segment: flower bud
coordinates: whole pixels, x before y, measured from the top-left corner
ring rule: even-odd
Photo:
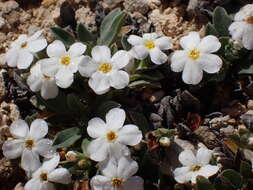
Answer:
[[[89,165],[91,164],[89,160],[87,159],[81,159],[83,160],[79,160],[77,164],[80,168],[85,169],[86,169],[91,166]]]
[[[251,147],[253,147],[253,137],[249,137],[248,140],[248,145]]]
[[[66,155],[65,156],[66,160],[69,161],[73,162],[77,161],[78,157],[78,155],[73,151],[68,151]]]
[[[164,147],[169,147],[171,143],[171,142],[170,138],[166,137],[161,137],[159,140],[160,145]]]

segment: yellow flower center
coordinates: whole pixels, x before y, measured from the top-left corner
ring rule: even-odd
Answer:
[[[111,181],[112,185],[118,187],[122,187],[123,185],[123,181],[121,179],[117,178],[113,178]]]
[[[35,144],[34,140],[29,138],[30,139],[26,139],[25,142],[25,147],[29,149],[32,149],[33,148]]]
[[[200,50],[196,48],[196,49],[189,50],[191,51],[188,53],[188,57],[194,60],[198,59],[200,56]]]
[[[44,79],[49,80],[50,80],[51,77],[47,76],[48,75],[43,74]]]
[[[117,135],[114,131],[110,131],[108,132],[107,132],[106,136],[108,141],[111,142],[115,141],[117,137]]]
[[[194,172],[198,171],[202,168],[201,167],[200,165],[195,165],[197,166],[193,166],[190,170]]]
[[[47,173],[42,172],[40,175],[40,180],[43,182],[48,180],[48,176]]]
[[[150,50],[151,49],[155,48],[155,45],[153,41],[149,40],[148,39],[145,43],[145,47]]]
[[[247,16],[246,22],[249,24],[253,24],[253,16],[249,16],[248,18]]]
[[[67,66],[71,63],[71,59],[70,56],[61,56],[60,59],[60,63],[66,66]]]
[[[100,63],[99,66],[98,70],[104,73],[107,73],[111,71],[112,69],[112,65],[109,63],[105,63],[107,62],[103,63]]]
[[[23,48],[27,47],[27,42],[22,42],[24,43],[21,43],[20,47],[21,45],[21,48]]]

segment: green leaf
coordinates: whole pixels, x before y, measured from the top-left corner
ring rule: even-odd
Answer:
[[[100,118],[104,118],[107,112],[113,108],[120,107],[120,104],[114,101],[107,101],[103,103],[97,108],[96,113],[96,115],[102,117]]]
[[[115,43],[114,43],[110,46],[112,55],[114,55],[118,50],[117,44]]]
[[[218,7],[215,8],[213,17],[213,21],[214,27],[220,36],[229,36],[229,31],[228,29],[232,22],[232,20],[224,8],[218,6]]]
[[[135,88],[139,89],[148,87],[153,88],[161,88],[161,87],[160,83],[151,82],[144,80],[139,80],[137,81],[132,82],[127,86],[130,88]]]
[[[67,46],[68,46],[72,45],[75,41],[75,39],[73,35],[66,31],[60,28],[56,27],[52,27],[51,29],[56,39],[61,41]]]
[[[86,43],[90,42],[94,40],[94,37],[83,24],[81,24],[81,23],[77,25],[77,34],[78,38],[81,42]]]
[[[143,135],[144,135],[149,131],[150,127],[149,123],[147,119],[144,114],[138,112],[130,111],[129,110],[129,115],[133,123],[138,126],[141,131],[142,131]]]
[[[244,161],[241,161],[240,168],[240,172],[243,177],[248,178],[252,178],[253,177],[252,170],[252,166],[248,163]]]
[[[124,50],[128,50],[127,51],[131,49],[131,45],[129,44],[127,40],[129,38],[126,36],[122,36],[121,41],[122,46]]]
[[[54,140],[53,145],[55,148],[59,148],[68,147],[72,145],[78,140],[81,138],[81,132],[79,128],[75,127],[67,129],[66,129],[56,134],[56,136]]]
[[[234,170],[230,169],[226,169],[228,170],[224,170],[221,175],[222,176],[233,185],[237,188],[241,188],[242,184],[242,177],[239,173]]]
[[[88,146],[90,142],[86,137],[82,142],[81,148],[83,152],[83,155],[84,153],[87,157],[88,156],[87,149]]]
[[[163,79],[164,77],[162,73],[156,70],[152,70],[154,71],[149,72],[146,74],[134,74],[130,76],[130,80],[131,82],[134,81],[142,79],[143,80],[158,81]]]
[[[80,98],[76,95],[72,93],[73,94],[68,94],[67,97],[67,103],[69,110],[73,113],[77,115],[82,115],[86,113],[86,109],[85,105],[80,102]]]
[[[219,35],[215,28],[214,29],[214,25],[210,23],[208,23],[206,28],[205,35],[208,36],[206,35],[211,35],[218,36]]]
[[[197,177],[196,190],[215,190],[214,186],[213,186],[209,180],[202,176],[199,176]]]
[[[107,15],[102,22],[100,28],[100,36],[97,41],[97,44],[102,45],[107,45],[109,46],[114,40],[117,36],[118,32],[119,32],[121,27],[123,24],[125,17],[125,13],[121,11],[118,8]]]

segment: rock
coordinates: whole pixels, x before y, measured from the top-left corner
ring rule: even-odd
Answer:
[[[245,112],[247,111],[246,108],[246,106],[235,100],[236,101],[232,101],[229,106],[230,107],[223,108],[222,111],[223,112],[229,115],[233,118],[235,118],[239,116]]]
[[[4,27],[3,26],[5,25],[5,19],[2,17],[0,17],[0,29]]]
[[[5,65],[6,62],[6,60],[5,60],[5,54],[4,53],[3,54],[0,54],[0,66],[2,66]],[[0,33],[1,34],[1,33]],[[1,35],[0,36],[1,36]]]
[[[220,130],[220,133],[224,134],[225,136],[229,136],[234,134],[235,132],[235,130],[233,126],[230,125],[225,128],[221,128]]]
[[[247,108],[253,110],[253,100],[249,100],[247,103]]]
[[[152,9],[158,9],[161,5],[162,4],[161,0],[149,0],[149,5],[150,9],[154,10]]]
[[[228,120],[230,120],[230,116],[228,115],[221,117],[216,117],[212,119],[208,122],[211,128],[219,128],[226,127],[228,123]]]
[[[77,21],[77,23],[81,23],[84,24],[89,31],[93,32],[97,31],[96,20],[96,14],[89,9],[91,8],[82,7],[77,10],[76,9],[75,16],[75,17]]]
[[[1,70],[0,71],[0,102],[2,102],[7,92],[5,85],[5,82],[4,77],[7,73],[7,71],[3,69]]]
[[[125,0],[123,4],[124,7],[127,12],[131,12],[131,13],[135,12],[139,12],[144,15],[149,11],[149,2],[146,0]]]
[[[2,12],[4,14],[10,13],[12,11],[18,8],[19,6],[19,5],[16,1],[12,0],[8,0],[10,1],[0,2],[0,12]]]
[[[104,0],[102,5],[103,5],[104,8],[107,8],[112,9],[119,6],[124,0]]]
[[[41,4],[42,6],[47,7],[52,6],[50,5],[56,4],[57,0],[43,0]]]
[[[252,129],[253,125],[253,115],[249,114],[244,114],[240,116],[240,118],[245,125],[249,128]]]

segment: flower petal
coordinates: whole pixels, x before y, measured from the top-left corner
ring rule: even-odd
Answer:
[[[151,60],[152,62],[159,65],[165,63],[168,59],[167,55],[160,50],[161,49],[155,48],[151,50],[150,49],[150,54]]]
[[[242,42],[244,46],[247,50],[252,50],[253,48],[253,27],[251,26],[247,26],[249,27],[246,27],[243,35]]]
[[[114,69],[121,69],[123,68],[129,63],[130,59],[130,58],[127,51],[121,50],[119,51],[118,51],[113,55],[112,60],[111,58],[112,64]]]
[[[229,31],[232,36],[232,39],[235,40],[242,40],[244,33],[246,27],[247,29],[247,26],[245,22],[244,21],[242,22],[233,22],[229,27]]]
[[[60,159],[60,158],[59,154],[55,154],[50,160],[44,161],[43,165],[42,165],[41,169],[46,171],[50,173],[52,171],[58,166]]]
[[[201,168],[198,172],[198,176],[199,175],[203,176],[207,178],[211,176],[212,176],[218,172],[219,168],[220,167],[216,166],[208,164],[209,165],[206,165],[202,167]]]
[[[187,84],[191,84],[195,85],[197,84],[202,80],[203,76],[203,72],[200,65],[196,62],[190,61],[188,61],[185,65],[183,72],[182,78],[185,83]]]
[[[40,65],[41,64],[37,63],[31,68],[30,73],[30,74],[27,79],[27,83],[31,90],[34,92],[40,91],[40,90],[42,86],[42,76],[41,78],[42,74],[40,69]]]
[[[27,42],[33,41],[37,39],[42,35],[43,31],[44,30],[40,30],[36,31],[33,35],[29,37],[27,41],[29,41]]]
[[[28,136],[29,134],[29,128],[27,124],[24,120],[19,119],[19,120],[14,121],[10,126],[10,128],[9,129],[11,134],[15,137],[20,138],[24,138]]]
[[[48,58],[40,60],[41,68],[41,72],[46,75],[52,77],[56,76],[55,75],[58,71],[60,67],[59,58],[53,57],[55,58]]]
[[[144,44],[144,39],[139,36],[135,35],[130,35],[127,40],[129,44],[131,44],[133,46]]]
[[[95,46],[92,50],[91,55],[92,53],[92,58],[97,62],[110,62],[111,56],[111,50],[106,46]]]
[[[99,168],[102,174],[105,176],[110,178],[119,177],[118,175],[117,168],[117,164],[118,164],[116,160],[112,159],[108,159],[107,161],[102,164],[100,164],[100,168]]]
[[[121,157],[126,156],[130,156],[130,152],[128,148],[128,147],[118,142],[114,142],[113,145],[112,143],[109,149],[109,158],[112,159],[119,160]]]
[[[221,46],[221,43],[220,43],[218,38],[217,37],[212,35],[207,35],[209,36],[204,37],[199,44],[198,47],[199,48],[201,52],[207,53],[211,53],[215,52],[219,50]]]
[[[128,189],[135,190],[144,190],[144,181],[141,177],[137,176],[133,176],[131,177],[127,180],[122,188],[122,190],[130,190]]]
[[[196,61],[201,67],[205,72],[210,73],[215,73],[219,72],[220,68],[221,70],[222,64],[222,60],[219,56],[212,54],[202,54]]]
[[[190,181],[192,177],[192,172],[190,172],[190,168],[186,166],[187,167],[180,167],[175,169],[173,173],[174,173],[174,177],[177,182],[180,183],[186,183]]]
[[[184,166],[188,166],[190,167],[197,164],[197,161],[195,156],[192,151],[187,149],[188,150],[185,150],[179,154],[179,160]]]
[[[148,51],[145,47],[144,45],[136,45],[138,46],[134,46],[131,50],[131,55],[137,59],[141,60],[145,59],[148,55],[149,52]]]
[[[108,76],[105,75],[100,73],[101,72],[95,72],[91,77],[88,82],[89,86],[92,88],[95,93],[101,95],[99,94],[103,94],[109,91],[110,87],[109,79]]]
[[[121,157],[123,158],[120,158],[118,162],[117,175],[118,176],[126,180],[127,179],[131,176],[135,174],[138,170],[138,166],[137,162],[131,159],[126,157]]]
[[[33,151],[25,148],[23,151],[21,161],[21,166],[24,170],[29,171],[34,171],[38,169],[41,165],[39,157],[39,155]]]
[[[101,137],[105,135],[106,131],[106,125],[104,121],[102,119],[98,118],[94,118],[92,119],[88,122],[87,133],[88,133],[90,137],[95,138]]]
[[[16,67],[17,66],[18,56],[18,50],[15,48],[10,48],[12,49],[8,50],[5,56],[6,61],[8,66],[12,67]]]
[[[62,88],[68,88],[72,84],[74,80],[74,77],[73,73],[66,68],[63,68],[59,70],[55,76],[56,82],[57,85]]]
[[[140,143],[140,142],[142,138],[142,133],[138,128],[137,126],[129,124],[130,125],[126,125],[121,128],[118,133],[119,133],[118,136],[118,141],[123,144],[133,146],[139,143]]]
[[[180,39],[180,44],[183,49],[189,50],[195,48],[199,45],[200,41],[200,37],[198,32],[190,32],[188,35],[184,36]]]
[[[47,41],[44,39],[38,39],[40,40],[36,40],[28,42],[27,47],[28,48],[30,52],[35,53],[40,51],[44,49],[44,47],[45,49],[47,45]]]
[[[43,183],[40,190],[55,190],[54,184],[49,182],[45,182],[47,183]]]
[[[71,175],[67,169],[65,168],[58,168],[54,170],[53,170],[48,176],[49,181],[63,184],[69,184],[71,181]]]
[[[80,62],[78,66],[78,70],[82,76],[87,77],[91,77],[92,74],[98,70],[98,64],[94,62],[92,58],[88,56],[84,56],[81,62]]]
[[[108,127],[112,130],[117,130],[121,128],[122,128],[126,118],[126,115],[124,110],[119,108],[114,108],[110,110],[106,115],[106,123]]]
[[[87,151],[90,156],[90,157],[92,160],[100,162],[101,161],[105,160],[108,155],[108,152],[109,148],[110,148],[108,143],[106,143],[104,139],[100,138],[99,138],[97,139],[96,139],[90,142],[87,148]]]
[[[36,141],[36,145],[33,150],[35,151],[42,156],[46,158],[51,158],[54,154],[55,156],[56,150],[52,147],[53,141],[49,139],[42,139],[40,140],[37,142]]]
[[[173,40],[169,37],[164,36],[162,37],[161,37],[157,39],[156,38],[154,42],[156,47],[157,45],[159,49],[162,50],[167,50],[172,48],[172,44],[171,40]]]
[[[208,164],[212,156],[213,151],[206,148],[202,148],[198,149],[196,156],[197,162],[201,164],[206,165]]]
[[[30,132],[30,137],[35,140],[41,139],[41,138],[45,137],[48,132],[48,126],[46,122],[44,122],[46,121],[41,119],[37,119],[35,120],[31,123]]]
[[[20,50],[19,55],[18,53],[17,67],[20,69],[27,69],[31,64],[33,60],[33,55],[29,52],[26,50]]]
[[[47,49],[46,52],[47,50],[47,55],[50,57],[58,57],[62,56],[66,54],[66,50],[64,45],[63,42],[59,41],[60,40],[55,40],[55,41],[48,45]]]
[[[67,53],[68,53],[68,55],[72,57],[81,56],[86,50],[87,46],[85,45],[80,42],[75,42],[77,43],[72,44],[69,49]]]
[[[187,61],[187,52],[183,50],[180,50],[176,51],[172,54],[171,59],[171,70],[175,72],[179,72],[183,71],[185,64]]]
[[[24,141],[21,139],[13,139],[15,140],[11,140],[4,142],[4,143],[2,147],[3,154],[6,158],[11,159],[15,159],[21,156],[21,155],[23,151],[23,145]]]
[[[91,180],[90,184],[92,188],[92,190],[113,190],[114,187],[111,184],[111,180],[107,177],[101,175],[98,175],[94,176]]]
[[[41,190],[42,183],[40,183],[42,182],[38,179],[33,178],[27,182],[24,187],[24,190],[32,190],[30,189],[37,190]]]
[[[110,82],[110,86],[111,86],[117,89],[122,89],[126,87],[129,83],[129,76],[127,72],[123,71],[113,71],[110,75],[110,79],[109,77]]]
[[[158,36],[158,34],[156,33],[147,33],[143,34],[143,39],[148,40],[154,41]]]
[[[44,99],[48,100],[46,99],[51,99],[56,97],[58,95],[59,91],[58,86],[57,88],[56,81],[54,80],[50,80],[51,79],[44,81],[44,82],[41,88],[41,95]]]

